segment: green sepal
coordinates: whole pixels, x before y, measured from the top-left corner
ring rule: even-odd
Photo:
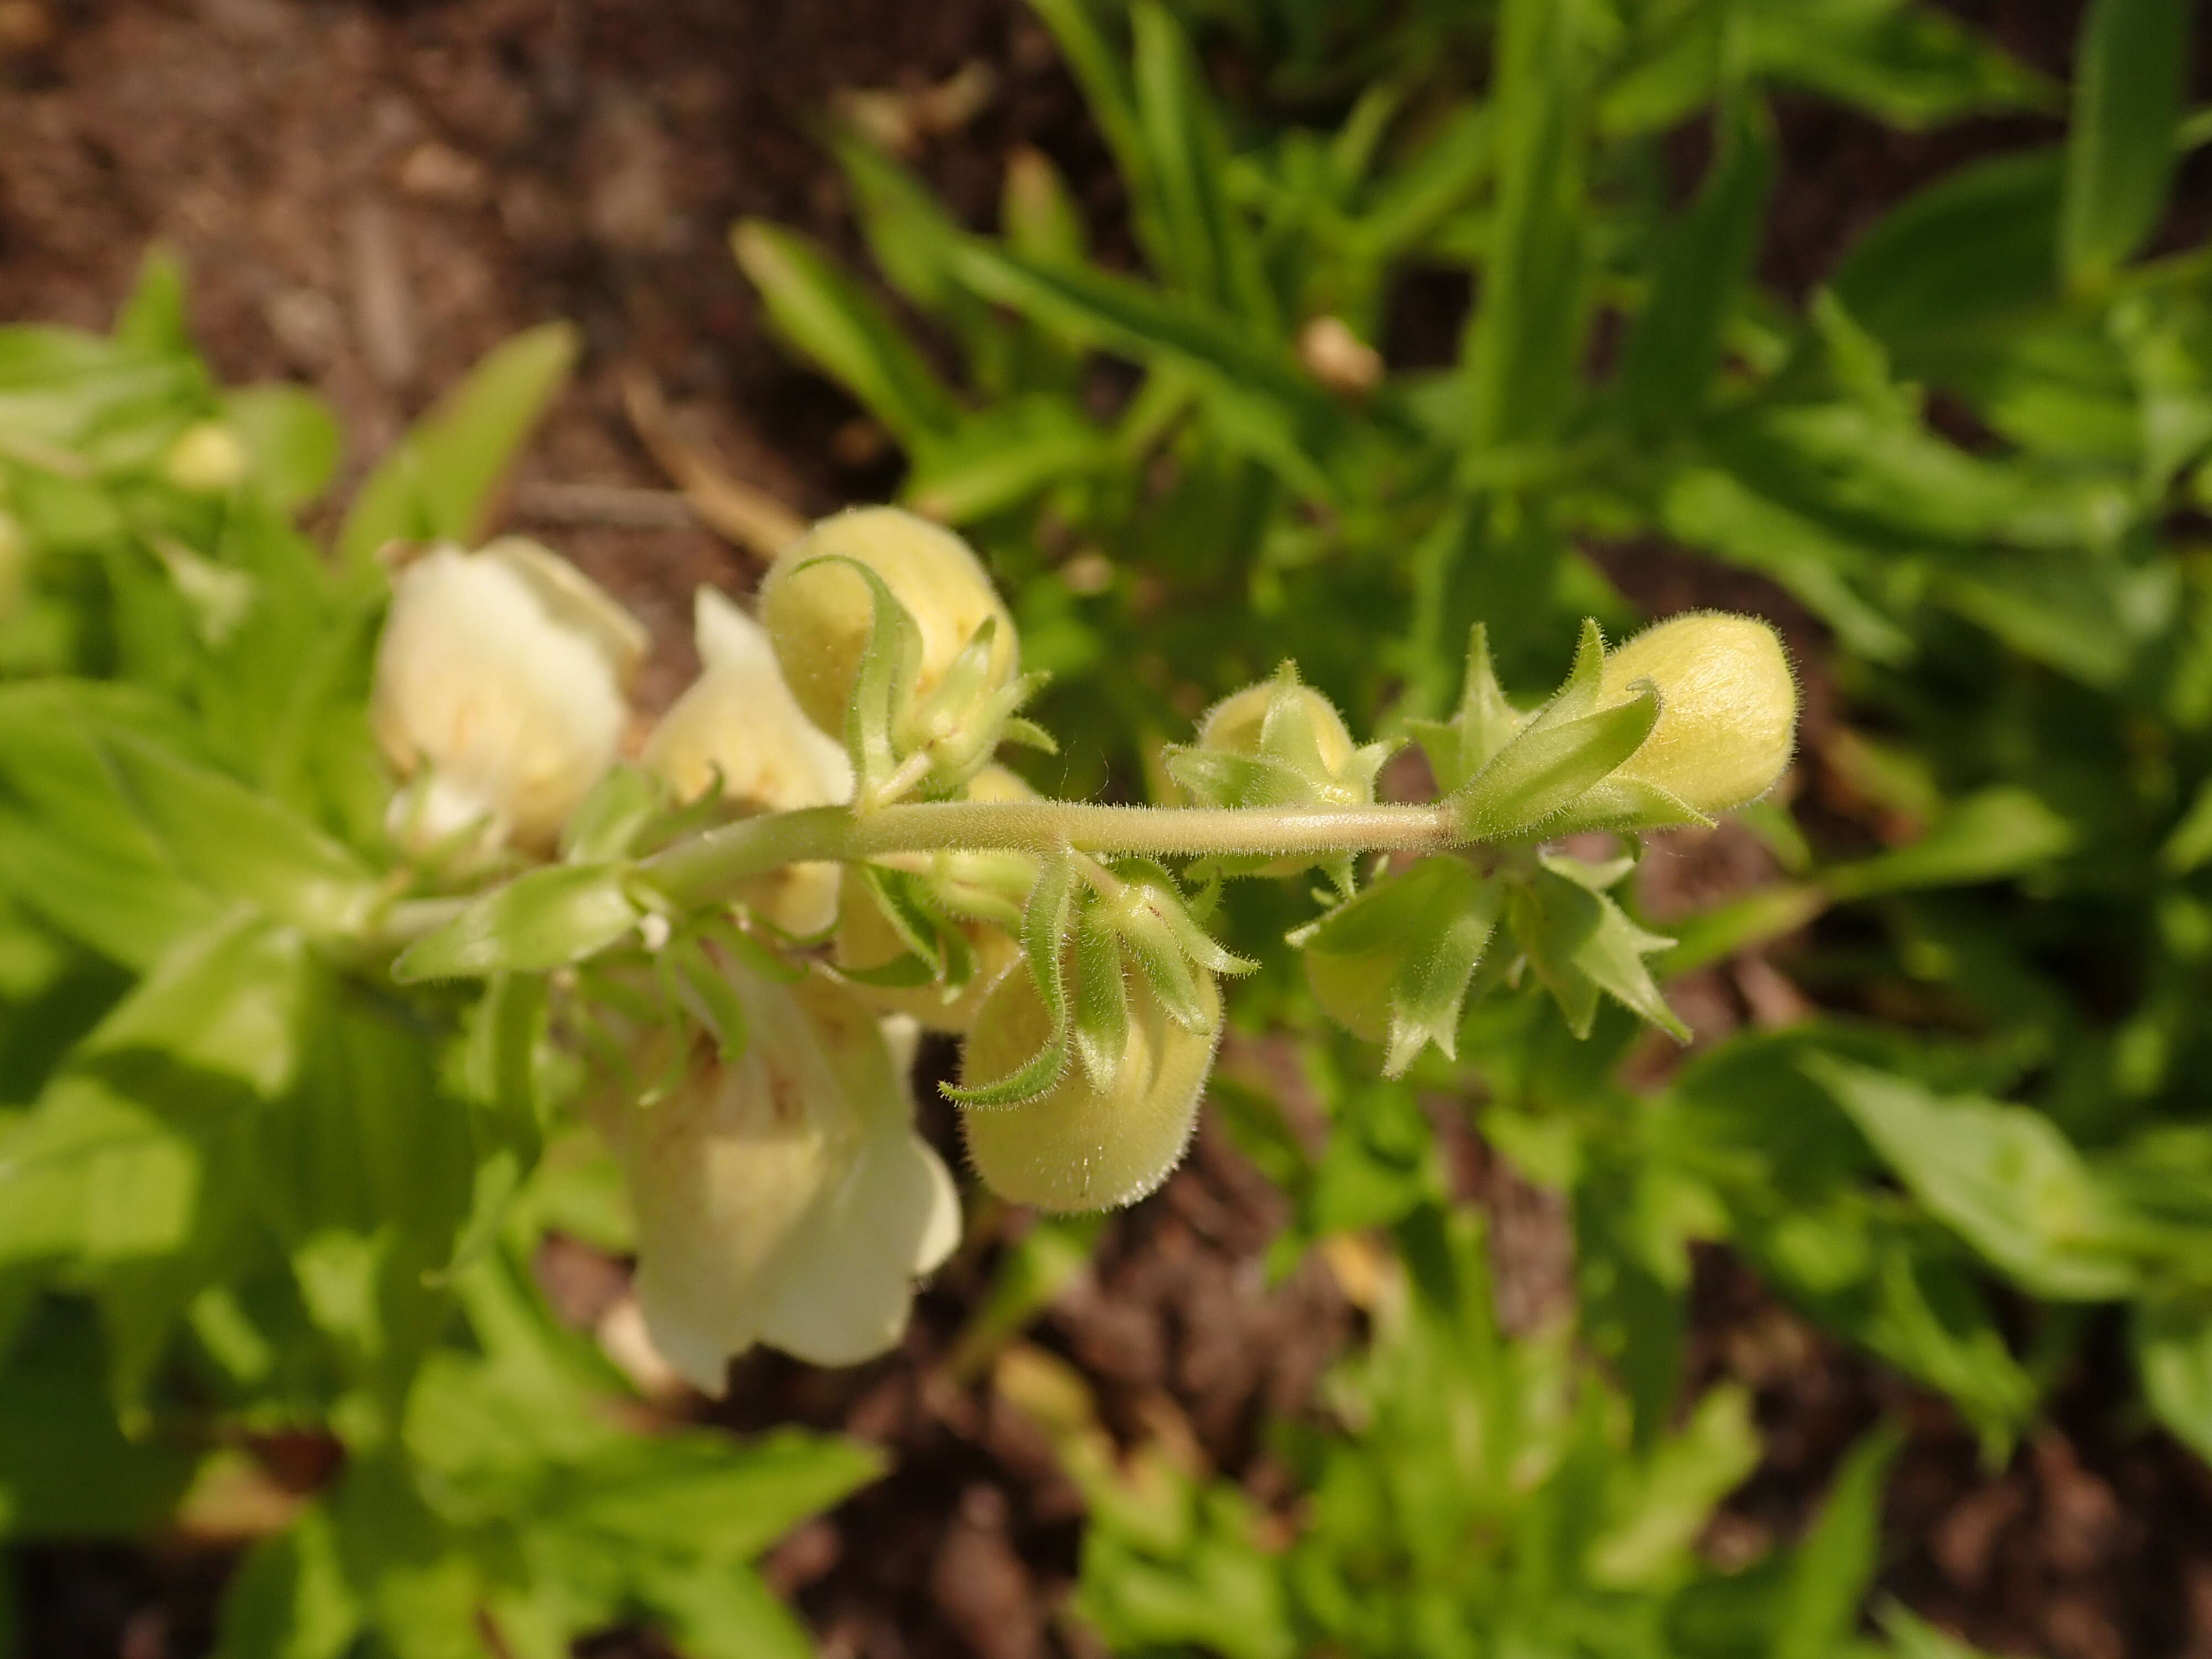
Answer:
[[[1567,873],[1568,860],[1547,859],[1532,880],[1516,889],[1510,917],[1517,940],[1537,975],[1556,999],[1577,1036],[1587,1036],[1593,1024],[1600,993],[1610,995],[1645,1020],[1686,1044],[1692,1034],[1665,1001],[1644,958],[1670,948],[1674,941],[1638,927],[1615,902],[1595,886],[1609,886],[1620,874],[1612,864]]]
[[[1290,934],[1290,941],[1313,953],[1340,957],[1365,963],[1387,996],[1385,1076],[1402,1077],[1425,1047],[1432,1043],[1449,1059],[1455,1057],[1456,1037],[1471,982],[1493,936],[1502,902],[1502,884],[1458,859],[1441,856],[1425,860],[1402,872],[1385,877],[1315,922]]]
[[[1659,716],[1656,687],[1639,680],[1622,702],[1608,708],[1597,708],[1604,655],[1603,638],[1595,622],[1586,620],[1574,662],[1558,694],[1484,763],[1475,775],[1444,798],[1468,839],[1498,842],[1556,833],[1553,825],[1568,820],[1574,807],[1642,746]]]
[[[1544,827],[1547,836],[1556,837],[1592,830],[1607,830],[1626,833],[1678,827],[1711,828],[1716,821],[1658,785],[1616,775],[1606,778],[1589,789],[1564,814]]]
[[[600,863],[635,854],[646,833],[666,811],[663,791],[652,775],[625,763],[611,768],[583,799],[562,830],[559,849],[562,862],[582,865]]]
[[[1283,807],[1309,804],[1310,795],[1306,780],[1280,761],[1190,745],[1167,745],[1162,758],[1168,775],[1198,806],[1214,808]]]
[[[1128,1012],[1123,959],[1119,939],[1092,907],[1086,906],[1075,931],[1073,1040],[1075,1056],[1091,1090],[1103,1095],[1113,1090],[1127,1046]]]
[[[719,1059],[726,1065],[741,1058],[749,1040],[749,1020],[741,998],[721,969],[710,957],[698,934],[686,931],[673,938],[658,956],[665,971],[672,973],[683,999],[690,1003],[715,1039]]]
[[[840,564],[856,573],[869,588],[872,602],[871,632],[856,674],[846,717],[844,739],[855,781],[854,800],[859,810],[883,803],[877,797],[896,770],[900,759],[896,735],[905,727],[921,649],[919,628],[904,605],[875,570],[855,558],[829,554],[813,562]]]
[[[1024,912],[1021,939],[1029,971],[1050,1022],[1046,1039],[1036,1054],[1010,1074],[993,1084],[963,1086],[947,1082],[939,1085],[946,1098],[964,1108],[983,1108],[1016,1105],[1045,1093],[1064,1075],[1068,1061],[1070,1018],[1060,947],[1067,934],[1074,895],[1074,854],[1066,850],[1042,862]]]
[[[635,928],[643,912],[629,893],[632,870],[623,864],[556,866],[531,871],[472,903],[450,923],[404,951],[392,965],[393,978],[403,984],[443,978],[477,978],[504,972],[545,972],[584,960],[611,947]]]
[[[940,981],[951,994],[972,980],[975,966],[974,952],[964,933],[945,910],[928,878],[877,865],[863,864],[848,870],[847,879],[857,874],[866,887],[870,896],[905,949],[901,956],[872,969],[839,969],[846,977],[871,985],[904,988]]]
[[[1408,732],[1425,754],[1440,793],[1448,795],[1467,784],[1505,746],[1529,717],[1513,707],[1502,692],[1487,641],[1486,623],[1476,623],[1471,631],[1460,705],[1449,721],[1414,720],[1408,723]]]
[[[757,976],[772,983],[792,984],[805,979],[807,970],[804,965],[785,957],[726,915],[709,914],[694,920],[690,926],[704,939],[725,950],[736,962]]]

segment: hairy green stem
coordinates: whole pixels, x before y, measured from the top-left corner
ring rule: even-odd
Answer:
[[[723,826],[668,848],[645,861],[646,875],[681,903],[722,896],[741,882],[791,863],[851,860],[943,850],[1006,850],[1182,857],[1244,854],[1279,856],[1379,851],[1441,852],[1462,839],[1452,819],[1437,805],[1379,805],[1345,809],[1163,809],[1042,801],[908,803],[859,815],[838,806],[765,815]]]

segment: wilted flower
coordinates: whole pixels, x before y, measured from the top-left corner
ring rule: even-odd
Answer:
[[[853,793],[852,769],[842,748],[807,720],[783,680],[773,647],[761,625],[719,593],[702,587],[695,600],[695,635],[703,672],[659,721],[641,758],[683,799],[696,799],[720,782],[725,795],[738,806],[762,811],[785,811],[845,802]],[[754,884],[747,896],[762,914],[789,933],[805,936],[825,931],[836,921],[840,868],[833,863],[790,865]]]
[[[939,1266],[958,1242],[959,1203],[948,1170],[915,1132],[904,1073],[874,1015],[819,972],[793,984],[775,984],[734,968],[728,976],[746,1012],[750,1040],[734,1062],[700,1061],[670,1094],[647,1103],[614,1106],[608,1129],[621,1155],[638,1229],[636,1293],[655,1347],[694,1386],[719,1394],[729,1358],[759,1342],[818,1364],[856,1364],[896,1345],[908,1321],[914,1279]]]
[[[1014,624],[988,575],[964,541],[949,530],[898,508],[852,509],[820,521],[805,538],[779,556],[763,584],[760,611],[799,706],[825,732],[842,735],[853,688],[873,623],[875,605],[866,579],[848,565],[823,560],[849,560],[872,569],[913,617],[921,639],[911,693],[919,701],[938,687],[963,648],[987,621],[994,624],[986,690],[1006,685],[1015,675],[1018,653]]]
[[[641,627],[565,560],[521,538],[503,538],[471,554],[449,544],[434,546],[399,569],[377,656],[372,713],[377,738],[388,759],[410,781],[394,800],[390,822],[395,837],[418,853],[448,844],[474,825],[483,849],[507,842],[544,847],[615,760],[629,715],[623,687],[647,647]]]
[[[1700,813],[1719,814],[1751,802],[1771,787],[1789,763],[1794,743],[1797,689],[1779,640],[1770,624],[1742,615],[1705,612],[1681,616],[1647,629],[1605,657],[1600,698],[1609,702],[1626,696],[1634,681],[1649,678],[1660,691],[1660,712],[1650,736],[1613,777],[1661,787]]]
[[[1221,1002],[1212,975],[1195,975],[1206,1018],[1197,1030],[1178,1024],[1140,975],[1130,976],[1126,1042],[1111,1088],[1101,1093],[1074,1065],[1043,1095],[1013,1106],[969,1108],[962,1113],[969,1157],[978,1175],[1003,1198],[1058,1212],[1098,1210],[1131,1204],[1156,1189],[1180,1161],[1190,1139],[1221,1025]],[[1030,974],[1012,971],[1000,978],[976,1015],[963,1057],[962,1082],[972,1088],[1010,1075],[1043,1045],[1053,1024]]]

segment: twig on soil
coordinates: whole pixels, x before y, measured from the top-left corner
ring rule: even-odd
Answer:
[[[677,490],[602,484],[534,481],[519,483],[514,491],[513,509],[517,517],[542,523],[653,530],[687,529],[700,521],[688,498]]]
[[[623,380],[626,411],[641,442],[676,485],[697,517],[717,533],[764,560],[770,560],[805,534],[806,521],[768,492],[732,477],[700,447],[681,434],[657,384],[647,372],[634,366],[625,369]]]

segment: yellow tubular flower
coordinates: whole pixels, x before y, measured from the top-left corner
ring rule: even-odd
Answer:
[[[1221,1000],[1210,974],[1198,975],[1209,1018],[1202,1030],[1190,1030],[1173,1021],[1149,988],[1133,975],[1127,988],[1129,1019],[1122,1063],[1112,1089],[1101,1095],[1073,1064],[1048,1093],[1017,1106],[969,1108],[961,1114],[970,1160],[978,1175],[1003,1198],[1053,1211],[1078,1212],[1127,1206],[1156,1189],[1181,1160],[1192,1133],[1221,1026]],[[975,1087],[1008,1076],[1038,1050],[1050,1030],[1050,1020],[1029,973],[1006,974],[987,996],[963,1055],[963,1082]]]
[[[1778,780],[1792,754],[1797,702],[1796,683],[1779,639],[1770,624],[1748,616],[1706,612],[1678,617],[1644,630],[1605,657],[1600,700],[1609,704],[1626,698],[1633,681],[1649,678],[1660,690],[1660,716],[1646,741],[1613,775],[1657,786],[1706,815],[1718,815],[1759,798]]]
[[[396,839],[416,853],[445,844],[475,826],[481,852],[510,842],[534,850],[550,845],[572,811],[614,762],[629,715],[623,688],[647,647],[644,629],[572,566],[533,542],[506,537],[474,553],[441,544],[406,564],[395,574],[392,600],[378,649],[371,711],[376,737],[387,759],[410,784],[394,799],[390,824]]]
[[[817,1364],[853,1364],[896,1346],[908,1320],[914,1279],[939,1266],[958,1242],[957,1194],[942,1162],[915,1133],[905,1077],[875,1016],[821,973],[785,986],[731,970],[750,1024],[750,1042],[737,1061],[725,1066],[708,1056],[669,1096],[647,1104],[614,1106],[606,1126],[620,1153],[638,1231],[637,1296],[652,1341],[681,1376],[709,1394],[721,1393],[728,1358],[760,1342]]]
[[[939,526],[895,507],[852,509],[825,520],[775,561],[761,589],[761,613],[799,705],[823,732],[840,736],[873,619],[873,600],[863,576],[845,564],[819,562],[826,558],[849,559],[872,568],[914,617],[921,639],[914,694],[920,699],[935,689],[955,659],[987,619],[996,623],[990,658],[990,684],[1002,686],[1016,673],[1018,643],[1012,619],[979,561],[961,538]]]
[[[695,634],[703,672],[659,721],[641,757],[684,800],[697,799],[720,779],[726,797],[740,807],[758,811],[786,811],[845,802],[852,796],[853,775],[843,749],[808,721],[787,690],[767,635],[758,623],[718,592],[702,587],[695,600]],[[787,932],[804,936],[823,933],[836,921],[840,871],[834,863],[791,865],[751,884],[746,896],[754,908]]]

